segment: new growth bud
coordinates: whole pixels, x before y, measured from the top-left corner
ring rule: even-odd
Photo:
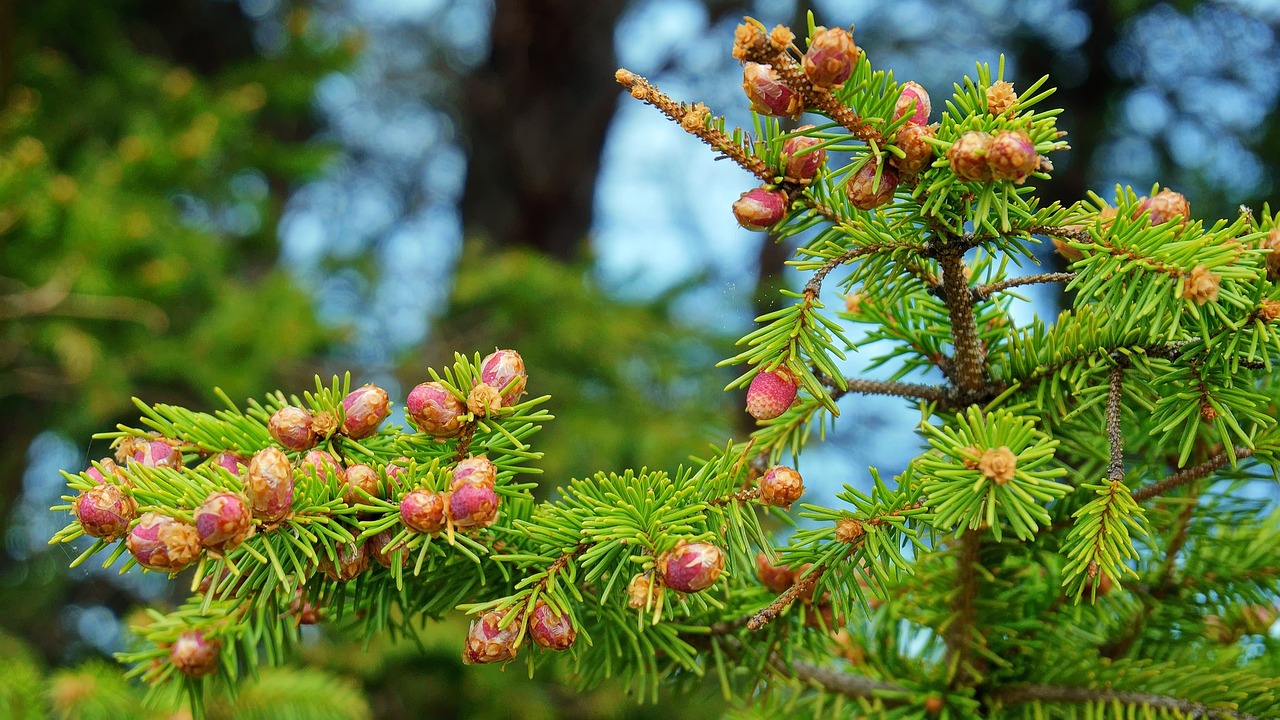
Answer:
[[[814,86],[822,88],[839,87],[847,81],[860,59],[860,51],[849,32],[840,28],[829,29],[819,26],[815,31],[803,60],[805,74]]]
[[[424,533],[438,533],[446,529],[446,505],[444,497],[438,493],[427,490],[414,490],[403,497],[400,503],[400,515],[402,523],[412,530]]]
[[[804,103],[799,93],[784,84],[776,72],[771,66],[748,61],[744,66],[743,88],[751,104],[751,110],[760,114],[781,117],[798,118],[804,109]]]
[[[761,501],[766,504],[783,508],[787,508],[804,494],[804,489],[802,477],[796,470],[785,466],[775,466],[766,471],[764,475],[759,479],[758,484]]]
[[[212,464],[221,467],[234,476],[239,476],[243,473],[246,466],[245,460],[236,454],[224,452],[217,455],[211,460]]]
[[[1011,110],[1018,101],[1018,97],[1011,83],[1004,81],[998,81],[985,90],[988,112],[995,117]]]
[[[853,206],[862,210],[870,210],[890,202],[898,185],[898,173],[892,168],[872,160],[867,162],[850,178],[845,187],[846,195]],[[880,169],[878,182],[876,175]]]
[[[388,393],[377,385],[367,384],[353,391],[345,396],[342,403],[344,408],[343,432],[349,437],[356,439],[366,438],[376,433],[379,426],[389,414],[391,404]]]
[[[253,529],[252,514],[246,499],[240,495],[229,492],[214,492],[194,512],[195,525],[201,542],[205,547],[222,552],[228,552],[234,549],[252,534]]]
[[[293,469],[285,453],[277,448],[269,447],[254,455],[250,462],[245,483],[245,487],[254,515],[266,522],[275,522],[281,520],[290,512],[294,495]]]
[[[1141,199],[1134,212],[1135,220],[1144,211],[1149,211],[1149,221],[1154,227],[1179,218],[1182,224],[1186,224],[1190,217],[1189,203],[1186,197],[1180,193],[1167,189],[1163,189],[1153,197]]]
[[[395,552],[399,549],[401,565],[406,567],[409,563],[409,551],[401,545],[390,545],[397,533],[392,529],[388,529],[373,536],[365,543],[366,551],[371,558],[384,568],[391,569]]]
[[[322,481],[327,481],[331,476],[341,485],[345,479],[345,470],[334,456],[324,450],[315,449],[307,452],[300,461],[298,468]]]
[[[136,515],[136,502],[120,486],[105,483],[93,487],[80,494],[73,503],[73,513],[77,518],[85,534],[111,542],[124,536]]]
[[[783,219],[786,213],[788,203],[786,194],[780,190],[757,187],[742,194],[732,207],[737,222],[746,229],[757,231],[764,231]]]
[[[449,515],[455,526],[461,528],[479,528],[491,526],[497,519],[501,500],[495,489],[495,472],[492,464],[483,455],[462,461],[455,470],[449,497]]]
[[[528,631],[535,643],[541,647],[555,651],[563,651],[569,649],[576,641],[577,632],[568,614],[559,614],[544,602],[538,602],[530,614]]]
[[[455,437],[461,432],[463,425],[462,417],[467,413],[461,401],[439,382],[426,382],[418,385],[411,390],[406,401],[406,412],[409,419],[420,431],[438,438],[448,438]]]
[[[294,406],[285,406],[271,416],[268,425],[269,434],[279,443],[287,449],[298,451],[309,449],[315,445],[317,439],[313,427],[313,416],[308,410]]]
[[[1261,249],[1271,251],[1266,256],[1267,278],[1273,281],[1280,279],[1280,226],[1269,231],[1267,235],[1262,241],[1260,245]]]
[[[487,384],[482,382],[473,387],[466,400],[466,408],[477,417],[488,417],[497,413],[502,408],[502,399],[498,390]]]
[[[993,178],[992,171],[987,159],[993,139],[990,134],[980,131],[969,131],[960,136],[947,151],[947,156],[951,169],[963,181],[990,182]]]
[[[159,439],[143,442],[133,454],[133,460],[147,467],[178,469],[184,466],[181,453],[170,443]]]
[[[122,471],[113,459],[109,458],[103,458],[98,461],[98,465],[102,468],[102,471],[92,465],[82,472],[95,482],[100,484],[105,481],[104,471],[108,474],[113,476],[119,481],[124,482],[124,477]]]
[[[674,590],[684,593],[694,593],[702,591],[714,584],[724,569],[724,559],[722,551],[715,545],[703,542],[682,542],[674,548],[664,553],[658,558],[657,566],[665,585]]]
[[[377,471],[365,464],[353,464],[346,469],[344,480],[345,486],[343,497],[345,503],[349,505],[355,505],[359,503],[368,502],[368,498],[361,494],[362,492],[373,498],[379,498],[379,477]]]
[[[1039,165],[1039,157],[1031,140],[1027,134],[1021,131],[1006,131],[998,132],[992,140],[988,150],[987,158],[992,178],[996,180],[1011,180],[1017,184],[1022,184],[1030,174],[1034,172]]]
[[[796,398],[798,386],[792,374],[783,367],[776,370],[758,373],[749,385],[746,400],[746,408],[748,413],[757,420],[770,420],[782,415],[792,404]]]
[[[936,136],[936,128],[929,125],[906,125],[897,131],[893,144],[904,152],[904,156],[900,158],[893,154],[888,155],[890,164],[903,174],[910,175],[916,174],[931,166],[935,158],[934,149],[929,140]]]
[[[505,628],[499,628],[500,624],[506,613],[502,611],[489,611],[471,622],[465,643],[462,657],[464,664],[485,664],[509,661],[516,656],[519,646],[517,640],[520,633],[521,624],[518,618],[514,620]]]
[[[481,381],[498,390],[504,407],[516,404],[525,393],[527,375],[524,362],[519,352],[509,349],[495,351],[484,358],[481,364]]]
[[[894,121],[907,116],[907,125],[927,125],[931,109],[929,95],[923,87],[913,81],[909,81],[903,84],[901,92],[896,102],[893,117]]]
[[[781,155],[782,155],[784,175],[786,180],[798,183],[807,183],[811,181],[825,160],[827,152],[822,148],[809,150],[823,143],[822,139],[801,135],[788,138],[783,144]],[[799,133],[814,129],[814,125],[805,125],[798,128],[793,132]]]
[[[144,514],[130,532],[126,542],[127,548],[139,565],[154,571],[173,573],[186,568],[197,559],[201,550],[201,538],[195,526],[154,512]]]
[[[199,630],[190,630],[181,633],[170,649],[169,657],[171,662],[180,673],[192,678],[200,678],[211,674],[217,670],[221,644],[216,639],[208,638]]]
[[[650,575],[646,573],[638,573],[632,577],[628,585],[628,606],[634,609],[640,609],[645,608],[651,599],[657,600],[662,591],[662,585],[655,586]]]
[[[318,553],[319,560],[318,569],[328,578],[336,582],[347,582],[353,579],[365,571],[368,565],[369,557],[364,543],[352,543],[340,542],[335,544],[335,557],[331,558],[323,552]]]

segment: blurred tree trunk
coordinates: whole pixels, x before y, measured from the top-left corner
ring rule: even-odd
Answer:
[[[591,220],[595,184],[605,135],[617,105],[618,87],[614,79],[614,27],[626,4],[621,0],[601,0],[585,3],[568,0],[499,0],[495,3],[490,57],[464,82],[462,120],[471,147],[462,210],[464,229],[468,235],[479,234],[500,245],[527,245],[565,261],[576,258],[585,243]]]

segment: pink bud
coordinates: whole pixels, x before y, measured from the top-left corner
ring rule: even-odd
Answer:
[[[377,385],[367,384],[346,395],[343,400],[345,415],[342,432],[354,439],[366,438],[376,433],[379,426],[389,414],[391,405],[388,393]]]
[[[516,404],[525,392],[527,377],[524,361],[519,353],[510,349],[495,351],[484,358],[481,364],[481,381],[500,391],[501,400],[504,407]]]
[[[846,195],[853,206],[862,210],[870,210],[890,202],[898,185],[898,173],[891,167],[883,167],[877,184],[876,174],[879,164],[873,160],[865,163],[845,185]]]
[[[391,569],[394,559],[395,552],[399,551],[401,567],[409,565],[409,550],[401,545],[391,546],[392,541],[397,533],[393,529],[389,529],[372,536],[366,543],[366,551],[377,563],[387,569]]]
[[[253,532],[252,514],[246,499],[240,495],[228,492],[214,492],[194,512],[195,524],[202,544],[206,547],[223,552],[233,550]]]
[[[849,32],[840,28],[827,29],[820,26],[816,28],[803,61],[804,71],[812,84],[821,88],[841,87],[848,79],[859,61],[861,53]]]
[[[802,477],[796,470],[785,466],[776,466],[769,469],[760,479],[758,483],[761,501],[768,505],[787,508],[801,497],[804,492]]]
[[[996,133],[988,149],[987,160],[992,177],[996,180],[1011,180],[1021,185],[1039,166],[1039,157],[1028,135],[1021,131],[1006,131]]]
[[[901,92],[896,103],[893,117],[894,121],[906,116],[908,125],[927,125],[931,109],[929,95],[921,85],[912,81],[903,84]]]
[[[85,491],[76,498],[73,504],[73,512],[79,521],[84,532],[88,535],[110,541],[118,539],[126,534],[132,521],[136,515],[136,502],[121,487],[113,484],[99,484]]]
[[[217,455],[213,458],[212,463],[225,469],[234,476],[240,476],[246,467],[246,463],[243,458],[235,454],[224,452]]]
[[[478,456],[470,456],[458,462],[452,473],[454,484],[464,481],[474,483],[480,483],[492,486],[496,484],[496,468],[490,460],[483,454]]]
[[[772,371],[758,373],[751,382],[747,391],[746,406],[747,412],[758,420],[770,420],[782,415],[793,403],[797,395],[798,385],[789,371],[783,367]]]
[[[287,449],[298,451],[309,449],[316,444],[317,439],[313,426],[314,419],[312,414],[305,409],[294,406],[285,406],[273,414],[269,420],[268,427],[269,432],[275,440]]]
[[[274,447],[268,447],[254,455],[250,462],[245,485],[245,489],[255,516],[267,522],[274,522],[282,519],[290,512],[294,496],[293,468],[284,452]]]
[[[123,472],[118,466],[114,460],[110,458],[103,458],[98,461],[98,465],[102,468],[102,471],[92,465],[82,472],[95,482],[100,484],[104,482],[105,478],[103,472],[114,476],[120,482],[125,482]]]
[[[519,619],[514,620],[505,628],[498,628],[506,613],[502,611],[490,611],[472,621],[466,639],[462,656],[464,664],[487,664],[507,661],[515,657],[519,647],[518,642],[521,626]]]
[[[783,592],[791,587],[795,579],[795,573],[787,566],[775,565],[769,562],[765,553],[761,552],[756,555],[757,576],[766,589],[776,594]]]
[[[782,149],[782,156],[786,179],[793,182],[806,183],[811,181],[825,160],[826,150],[822,148],[816,150],[804,151],[821,144],[822,140],[818,138],[801,135],[797,135],[787,139],[784,143]],[[813,125],[805,125],[798,128],[793,132],[799,133],[813,129]]]
[[[353,464],[346,469],[345,476],[346,487],[343,498],[346,504],[351,505],[368,502],[368,500],[362,492],[373,498],[379,498],[379,477],[377,471],[368,465],[360,464]]]
[[[183,570],[197,559],[201,550],[201,538],[195,526],[154,512],[144,514],[130,532],[126,541],[127,548],[140,566],[155,571],[173,573]]]
[[[682,542],[674,548],[661,555],[658,559],[657,565],[666,586],[681,593],[693,593],[702,591],[714,584],[724,569],[724,559],[722,551],[716,546],[709,543],[701,542],[690,543]]]
[[[322,617],[320,609],[307,599],[304,588],[300,587],[295,590],[294,597],[289,606],[289,612],[295,619],[298,625],[313,625],[318,623]]]
[[[463,426],[462,418],[467,412],[461,400],[457,398],[439,382],[428,382],[417,385],[409,394],[406,401],[406,412],[409,419],[420,431],[438,438],[456,437],[461,431]]]
[[[421,489],[407,493],[400,502],[400,516],[403,524],[412,530],[424,533],[439,533],[445,529],[447,523],[446,518],[445,499],[441,494]]]
[[[890,154],[890,163],[903,174],[913,175],[926,169],[933,163],[935,155],[933,145],[928,141],[936,136],[936,130],[933,126],[925,125],[906,125],[898,130],[892,143],[904,152],[904,156],[899,158],[895,155]]]
[[[331,558],[322,551],[317,553],[319,559],[318,568],[326,577],[336,582],[347,582],[355,578],[367,569],[369,558],[364,543],[352,543],[340,542],[335,544],[335,557]]]
[[[409,458],[402,456],[397,458],[385,466],[385,471],[388,481],[388,491],[394,493],[399,487],[402,479],[408,470],[408,466],[410,462]]]
[[[177,469],[183,467],[182,455],[168,442],[158,439],[146,442],[137,449],[133,456],[133,460],[147,467]]]
[[[473,481],[465,480],[455,480],[451,487],[449,501],[449,515],[456,527],[463,528],[479,528],[491,526],[497,519],[501,498],[496,493],[494,486],[491,482]]]
[[[1136,207],[1134,215],[1135,219],[1144,211],[1149,211],[1149,220],[1153,226],[1158,225],[1180,218],[1183,225],[1190,219],[1190,212],[1189,203],[1186,197],[1180,193],[1165,188],[1151,198],[1143,198]]]
[[[951,169],[961,181],[991,182],[993,177],[988,158],[993,139],[990,134],[980,131],[969,131],[960,136],[947,151],[947,156]]]
[[[804,103],[800,95],[782,82],[778,75],[771,66],[748,61],[744,67],[744,75],[743,88],[751,104],[751,110],[764,115],[798,118],[804,109]]]
[[[183,674],[192,678],[200,678],[211,674],[217,670],[221,644],[216,639],[208,638],[199,630],[190,630],[181,633],[170,649],[170,662]]]
[[[345,479],[345,470],[333,455],[324,450],[314,449],[309,451],[303,456],[298,467],[306,473],[315,477],[325,482],[331,478],[341,485]]]
[[[786,194],[779,190],[770,190],[763,187],[757,187],[742,194],[732,207],[734,215],[740,225],[749,230],[762,231],[767,229],[783,219],[786,215],[788,203]]]
[[[536,644],[543,648],[555,651],[563,651],[568,649],[575,643],[577,633],[568,614],[561,615],[555,611],[545,602],[538,602],[530,614],[528,632]]]

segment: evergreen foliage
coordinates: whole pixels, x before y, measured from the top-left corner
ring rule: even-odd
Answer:
[[[139,648],[120,657],[163,704],[186,696],[201,715],[208,686],[234,687],[263,664],[283,664],[298,646],[299,625],[321,618],[357,633],[415,637],[422,622],[460,608],[475,616],[462,655],[469,663],[507,662],[521,654],[531,671],[555,660],[562,640],[575,677],[586,686],[619,676],[642,698],[654,698],[661,683],[687,689],[711,677],[745,717],[1259,718],[1280,715],[1280,656],[1271,637],[1278,573],[1276,510],[1247,494],[1250,480],[1275,476],[1277,385],[1271,363],[1280,355],[1276,217],[1267,208],[1210,224],[1192,218],[1185,198],[1156,186],[1147,198],[1121,187],[1110,205],[1095,197],[1042,207],[1026,180],[1051,178],[1050,154],[1066,147],[1043,79],[1018,92],[986,65],[956,85],[937,126],[912,121],[921,97],[900,105],[901,86],[838,34],[810,24],[805,52],[789,30],[747,21],[736,32],[734,56],[774,73],[746,85],[757,109],[793,116],[794,103],[828,120],[808,130],[786,130],[776,118],[760,117],[752,133],[728,128],[702,105],[679,104],[633,73],[618,71],[618,82],[786,198],[786,214],[770,222],[777,237],[800,243],[793,264],[812,276],[787,307],[762,317],[731,364],[748,366],[731,388],[773,371],[800,389],[796,402],[740,440],[727,440],[678,468],[607,470],[570,481],[554,499],[535,503],[539,431],[553,420],[537,379],[510,351],[465,357],[429,375],[447,394],[434,402],[449,424],[408,402],[412,427],[383,424],[368,438],[344,429],[353,387],[338,377],[298,397],[280,394],[207,413],[141,402],[142,423],[102,435],[117,447],[120,472],[65,474],[71,491],[56,511],[77,513],[54,543],[97,532],[78,559],[131,568],[124,543],[99,530],[82,494],[103,482],[118,486],[134,504],[113,513],[156,513],[186,524],[214,492],[280,497],[281,480],[263,491],[269,458],[284,456],[290,503],[282,517],[259,510],[247,539],[231,548],[195,550],[189,602],[138,627]],[[838,399],[849,393],[900,396],[920,409],[921,452],[897,478],[870,471],[870,492],[845,487],[832,508],[802,501],[793,516],[763,488],[774,464],[795,461],[836,419]],[[1055,322],[1015,323],[1011,289],[1031,283],[1066,283],[1074,302]],[[875,364],[897,366],[890,378],[843,377],[838,361],[857,349],[846,326],[857,321],[892,347]],[[781,148],[798,133],[819,139],[827,160],[810,179],[787,176]],[[1015,275],[1045,238],[1073,261],[1071,272]],[[288,443],[270,418],[287,405],[307,410],[309,444]],[[351,491],[339,471],[358,463],[374,468],[376,489]],[[822,284],[834,274],[845,292],[845,312],[825,308]],[[182,464],[167,466],[152,457],[156,441],[180,451]],[[194,637],[214,654],[179,659],[180,640]],[[223,452],[251,461],[247,470],[218,464]],[[789,535],[767,530],[797,517],[803,522]],[[923,148],[929,161],[908,172],[908,159]],[[338,464],[308,460],[320,448]]]

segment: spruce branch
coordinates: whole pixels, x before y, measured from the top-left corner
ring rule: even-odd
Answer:
[[[979,530],[965,530],[954,552],[956,567],[956,587],[952,608],[952,617],[946,629],[947,659],[952,689],[972,684],[974,678],[971,666],[971,645],[978,630],[975,625],[977,600],[979,592],[979,572],[977,568],[980,562],[981,535]]]
[[[1121,424],[1120,417],[1124,370],[1123,363],[1117,363],[1111,370],[1109,376],[1109,387],[1105,412],[1106,422],[1106,430],[1109,448],[1108,480],[1115,482],[1123,482],[1124,475],[1123,439],[1121,433]]]
[[[1153,708],[1176,711],[1185,717],[1213,720],[1263,720],[1258,716],[1228,708],[1217,708],[1198,702],[1172,696],[1132,691],[1065,686],[1028,684],[1011,686],[995,690],[987,696],[989,700],[1008,705],[1027,703],[1050,702],[1073,704],[1090,704],[1117,703],[1138,708]]]
[[[855,699],[876,698],[878,693],[894,693],[900,696],[910,693],[909,689],[897,684],[853,674],[795,659],[789,665],[777,661],[774,667],[784,674],[807,683],[814,683],[827,692]],[[898,703],[891,702],[885,703],[891,705],[904,702],[898,699]]]
[[[954,354],[952,360],[952,379],[964,397],[976,397],[982,394],[986,386],[986,375],[984,351],[978,339],[972,296],[969,287],[962,255],[955,253],[945,253],[938,256],[943,276],[943,294],[950,317]]]
[[[1016,287],[1034,284],[1053,283],[1063,283],[1068,282],[1075,278],[1076,274],[1069,272],[1061,272],[1057,273],[1044,273],[998,281],[974,288],[972,292],[976,301],[985,301],[995,294]]]
[[[1196,465],[1180,471],[1161,481],[1144,486],[1133,491],[1132,496],[1133,500],[1140,503],[1162,495],[1170,491],[1209,476],[1230,464],[1232,455],[1224,451]],[[1237,445],[1233,450],[1235,459],[1244,459],[1252,456],[1256,449]]]

